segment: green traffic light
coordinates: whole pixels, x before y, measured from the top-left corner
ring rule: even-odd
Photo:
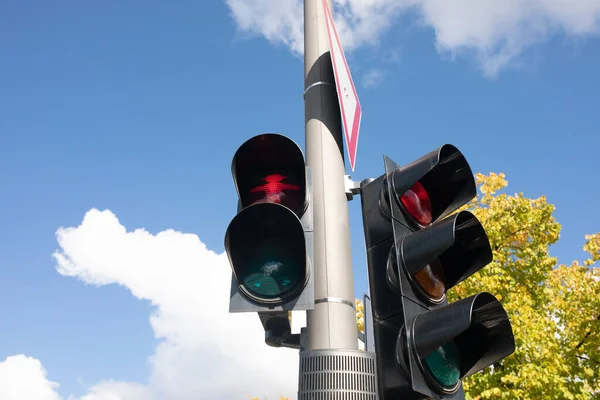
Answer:
[[[269,304],[278,304],[286,301],[304,288],[308,278],[308,267],[304,229],[297,215],[287,207],[274,203],[256,203],[241,211],[232,221],[227,229],[225,244],[239,287],[246,297],[258,303]]]
[[[294,267],[289,264],[278,261],[268,261],[261,265],[258,263],[258,271],[251,273],[247,276],[243,280],[247,290],[261,297],[279,297],[295,287],[301,277],[302,267],[298,268],[298,266]]]
[[[460,356],[454,342],[448,342],[434,351],[424,358],[425,364],[432,378],[441,386],[446,389],[453,389],[460,380]]]
[[[266,240],[255,244],[256,253],[247,257],[247,267],[240,270],[240,277],[246,290],[252,294],[261,298],[276,298],[284,296],[289,292],[295,291],[304,281],[306,267],[304,258],[293,257],[298,253],[296,248],[299,244],[282,238],[275,238],[271,237]]]

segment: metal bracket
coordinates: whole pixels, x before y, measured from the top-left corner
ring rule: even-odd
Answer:
[[[364,338],[363,342],[365,346],[365,351],[375,353],[375,345],[374,328],[373,324],[374,324],[371,305],[371,298],[367,293],[363,294],[364,318]]]
[[[301,334],[291,334],[291,335],[287,340],[280,343],[279,346],[273,346],[276,347],[280,347],[296,349],[300,350],[301,346]]]
[[[272,347],[284,347],[296,349],[300,349],[301,348],[300,344],[301,334],[291,334],[291,325],[289,319],[288,311],[279,311],[277,312],[257,312],[265,331],[265,343]]]
[[[352,200],[354,196],[360,194],[361,190],[360,182],[353,181],[349,175],[345,175],[344,178],[344,183],[346,196],[348,201]]]

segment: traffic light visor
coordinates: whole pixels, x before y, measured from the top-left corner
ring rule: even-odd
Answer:
[[[515,349],[513,331],[508,317],[500,302],[492,295],[486,292],[478,294],[418,315],[413,322],[411,344],[416,353],[422,368],[428,377],[441,392],[451,392],[456,390],[460,379],[478,372],[513,353]]]
[[[227,230],[225,238],[225,248],[231,263],[234,275],[241,290],[247,297],[259,303],[272,304],[280,304],[303,289],[308,279],[309,270],[303,226],[297,216],[289,209],[281,205],[273,203],[259,203],[242,210],[232,221]]]
[[[402,211],[416,225],[423,227],[445,217],[475,197],[476,189],[474,178],[470,167],[462,153],[453,145],[446,144],[438,149],[405,166],[399,167],[389,172],[386,166],[386,172],[390,178],[392,199],[385,193],[386,201],[395,201]],[[388,190],[387,184],[384,190]]]
[[[466,211],[462,211],[435,224],[405,236],[399,244],[399,253],[401,257],[401,262],[411,282],[430,302],[438,303],[444,300],[446,291],[490,263],[493,258],[488,238],[483,227],[473,214]]]
[[[304,158],[301,150],[295,142],[285,136],[277,134],[263,134],[254,137],[242,144],[234,156],[232,163],[232,173],[238,192],[242,208],[255,204],[264,202],[280,204],[287,207],[298,215],[302,215],[307,205],[306,178]]]

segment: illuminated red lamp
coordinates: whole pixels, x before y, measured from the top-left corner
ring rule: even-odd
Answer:
[[[262,203],[267,202],[281,204],[295,211],[300,205],[301,199],[298,198],[300,190],[300,186],[284,182],[288,177],[282,174],[274,173],[260,179],[266,183],[254,187],[249,190],[251,194],[250,199],[250,204]],[[298,192],[290,196],[287,191]]]
[[[431,202],[428,194],[420,182],[416,182],[413,186],[402,195],[400,196],[400,200],[407,213],[417,222],[421,225],[429,225],[432,221],[433,212]]]

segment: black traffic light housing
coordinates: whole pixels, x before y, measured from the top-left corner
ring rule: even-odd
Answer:
[[[238,212],[229,225],[225,235],[225,247],[232,269],[232,280],[230,298],[230,312],[263,312],[281,318],[282,313],[294,310],[309,310],[314,308],[314,288],[312,263],[313,255],[313,231],[311,194],[312,180],[310,168],[306,167],[302,151],[296,143],[285,136],[274,133],[264,133],[249,139],[238,148],[232,160],[232,173],[238,196]],[[266,329],[274,323],[264,319],[264,314],[261,318]]]
[[[492,253],[485,231],[473,213],[463,211],[450,215],[476,195],[476,188],[472,172],[462,153],[452,145],[444,146],[403,167],[384,156],[385,174],[372,181],[365,181],[361,188],[361,197],[366,244],[380,396],[380,400],[400,398],[415,399],[425,398],[452,399],[464,398],[460,379],[479,371],[514,352],[514,340],[509,320],[500,303],[490,293],[483,293],[449,304],[446,298],[446,291],[473,274],[492,261]]]

